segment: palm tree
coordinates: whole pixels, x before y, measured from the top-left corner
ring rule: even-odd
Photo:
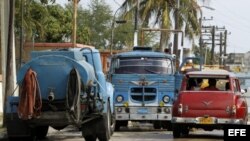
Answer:
[[[176,22],[175,21],[174,17],[174,13],[176,10],[177,6],[177,2],[176,0],[126,0],[122,5],[123,15],[125,18],[129,18],[133,17],[134,14],[133,14],[136,7],[136,2],[140,1],[139,8],[140,6],[139,10],[140,18],[142,26],[148,25],[150,20],[153,20],[154,24],[159,26],[160,28],[167,29],[172,29],[172,23]],[[179,25],[178,25],[180,29],[184,29],[185,35],[190,39],[194,39],[194,35],[198,35],[199,31],[199,21],[197,18],[197,12],[199,9],[199,7],[196,1],[197,0],[181,0],[180,2],[180,6],[178,10],[178,15]],[[169,32],[161,32],[160,45],[162,51],[166,45],[168,40],[169,40],[170,34]]]

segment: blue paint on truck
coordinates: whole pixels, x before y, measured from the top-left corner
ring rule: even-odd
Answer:
[[[148,122],[153,123],[155,129],[166,128],[171,130],[171,110],[173,102],[177,84],[175,76],[175,56],[161,52],[156,52],[147,47],[134,47],[134,51],[119,53],[112,56],[110,69],[108,75],[109,79],[113,84],[115,89],[114,94],[114,103],[116,122],[116,131],[122,126],[127,126],[129,121],[137,121]]]
[[[21,107],[20,102],[23,93],[19,92],[19,96],[9,96],[6,109],[6,115],[7,131],[9,139],[19,140],[24,137],[35,138],[42,138],[46,136],[49,125],[55,129],[60,130],[69,125],[75,125],[81,132],[86,141],[92,141],[98,139],[102,141],[108,141],[112,133],[112,126],[114,122],[113,97],[114,88],[111,83],[107,82],[104,74],[102,70],[100,55],[99,51],[92,47],[85,47],[83,48],[74,48],[39,51],[32,52],[30,61],[23,65],[18,72],[17,81],[20,88],[21,88],[25,81],[26,75],[29,69],[35,71],[42,103],[39,117],[35,116],[27,119],[22,119],[18,111]]]

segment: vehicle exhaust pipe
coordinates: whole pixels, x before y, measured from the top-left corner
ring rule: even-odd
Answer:
[[[55,96],[54,97],[54,92],[50,91],[50,92],[47,98],[48,98],[48,101],[52,102],[54,100]]]

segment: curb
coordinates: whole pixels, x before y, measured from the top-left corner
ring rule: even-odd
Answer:
[[[0,128],[0,139],[4,139],[7,138],[7,133],[6,128]]]

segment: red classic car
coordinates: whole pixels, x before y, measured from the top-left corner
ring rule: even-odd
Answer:
[[[214,129],[223,129],[223,125],[236,124],[247,124],[248,116],[247,104],[246,100],[242,94],[239,81],[235,75],[227,71],[222,71],[215,70],[211,71],[194,71],[186,73],[183,79],[181,88],[176,97],[175,101],[173,105],[172,113],[172,117],[173,133],[174,138],[178,138],[182,135],[188,135],[191,128],[201,128],[205,130],[210,131]]]

